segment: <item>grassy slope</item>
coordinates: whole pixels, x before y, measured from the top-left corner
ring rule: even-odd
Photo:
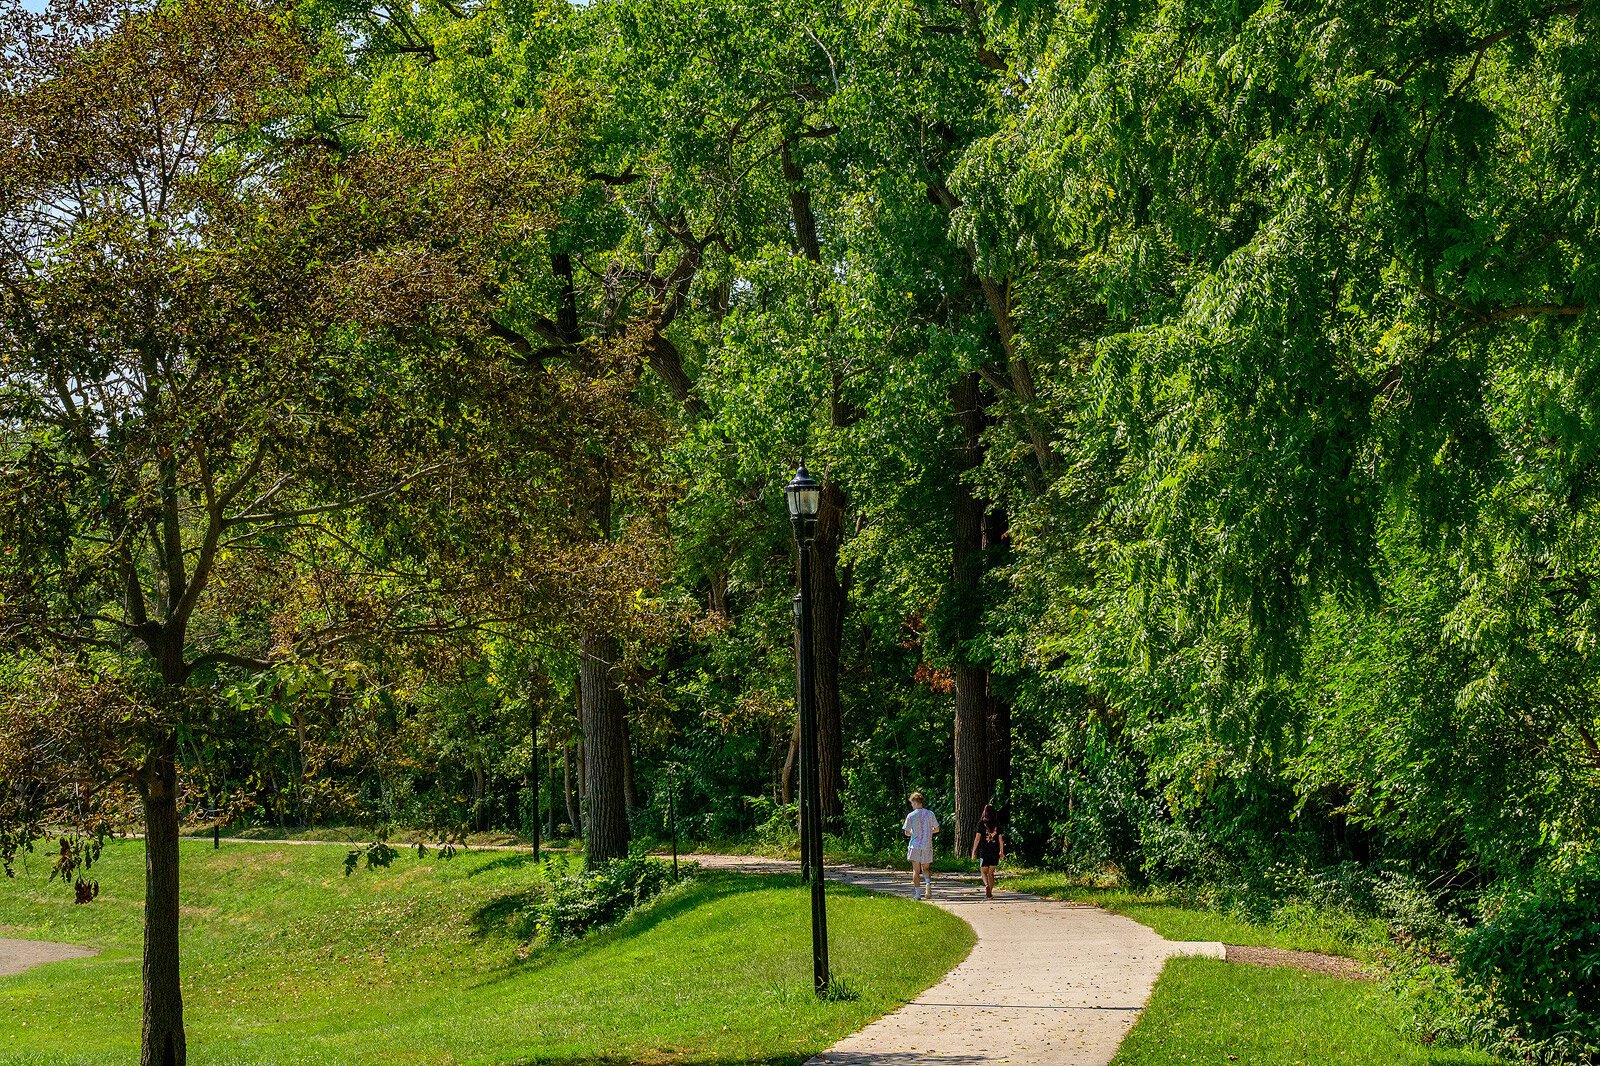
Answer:
[[[1112,1066],[1173,1066],[1236,1062],[1258,1066],[1467,1066],[1496,1062],[1492,1057],[1469,1052],[1424,1048],[1399,1036],[1396,1004],[1377,985],[1284,969],[1238,965],[1205,958],[1177,958],[1167,964],[1151,1002],[1121,1048]]]
[[[231,844],[214,853],[206,842],[183,844],[185,992],[191,1061],[221,1064],[690,1062],[799,1061],[929,986],[971,948],[968,926],[937,909],[839,888],[830,889],[832,964],[861,995],[853,1002],[819,1003],[809,993],[808,898],[792,878],[705,874],[613,930],[518,959],[515,911],[539,869],[526,854],[468,853],[447,862],[403,852],[392,869],[343,876],[338,848]],[[137,843],[113,844],[101,866],[102,896],[91,906],[75,907],[59,885],[47,885],[45,860],[0,889],[0,936],[56,939],[103,948],[98,958],[51,965],[0,981],[0,1063],[123,1063],[137,1057],[142,850]]]

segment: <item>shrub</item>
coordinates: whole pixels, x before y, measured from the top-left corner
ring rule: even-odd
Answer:
[[[1492,1047],[1498,1042],[1498,1031],[1486,1020],[1480,994],[1464,984],[1458,972],[1450,965],[1437,962],[1420,952],[1406,951],[1390,955],[1386,987],[1396,996],[1404,1030],[1425,1046],[1472,1047]]]
[[[751,834],[752,843],[768,853],[782,854],[799,849],[799,838],[797,820],[797,806],[793,804],[776,804],[764,797],[755,797],[752,801],[752,811],[758,822]]]
[[[1600,852],[1560,862],[1537,872],[1525,882],[1502,889],[1484,908],[1483,923],[1461,936],[1456,963],[1463,980],[1480,992],[1490,1018],[1499,1026],[1508,1047],[1515,1047],[1522,1055],[1546,1061],[1600,1062]]]
[[[538,928],[553,940],[571,939],[619,920],[635,907],[658,894],[672,882],[671,865],[642,855],[607,862],[596,868],[551,878],[549,889],[539,907]]]

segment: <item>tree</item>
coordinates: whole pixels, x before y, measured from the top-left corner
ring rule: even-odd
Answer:
[[[506,250],[537,241],[557,193],[554,122],[534,118],[513,136],[428,150],[375,142],[352,152],[327,142],[300,93],[313,90],[311,51],[285,14],[230,0],[133,9],[55,8],[41,16],[13,7],[4,19],[8,73],[0,99],[0,135],[11,148],[0,169],[0,645],[22,656],[6,698],[4,861],[59,819],[91,835],[64,844],[60,872],[92,895],[86,876],[119,784],[131,786],[143,815],[147,858],[142,1063],[169,1066],[186,1059],[178,966],[179,745],[213,721],[217,676],[303,657],[314,660],[366,635],[401,641],[487,628],[533,615],[571,594],[561,582],[639,587],[622,557],[584,558],[567,548],[583,521],[569,504],[595,467],[619,463],[597,440],[617,413],[609,398],[573,373],[545,369],[505,340],[498,271]]]

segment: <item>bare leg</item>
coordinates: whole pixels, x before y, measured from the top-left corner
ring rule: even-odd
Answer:
[[[914,898],[920,898],[921,892],[921,864],[912,860],[911,867],[911,877],[912,881]]]

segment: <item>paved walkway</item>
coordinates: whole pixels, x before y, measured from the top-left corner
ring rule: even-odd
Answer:
[[[997,890],[994,902],[985,901],[977,878],[936,874],[933,903],[965,920],[978,936],[969,957],[916,1000],[839,1043],[811,1061],[812,1066],[954,1066],[1007,1063],[1017,1066],[1106,1066],[1112,1059],[1120,1042],[1137,1019],[1167,959],[1176,955],[1226,956],[1222,943],[1168,942],[1142,924],[1089,906]],[[827,878],[909,898],[909,874],[849,867],[829,867]],[[706,867],[794,873],[797,864],[733,856],[689,856]]]
[[[45,963],[93,956],[98,954],[97,950],[68,944],[29,940],[8,939],[0,938],[0,977],[21,973],[35,966]]]

